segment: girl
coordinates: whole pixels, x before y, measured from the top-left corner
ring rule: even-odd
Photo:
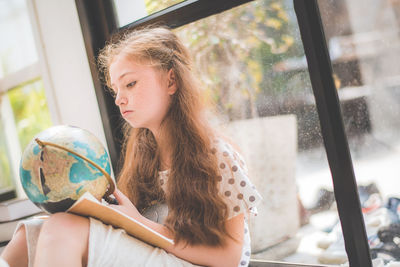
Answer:
[[[124,149],[124,163],[118,179],[118,189],[114,194],[120,205],[112,206],[176,242],[165,250],[153,247],[130,236],[120,229],[115,229],[92,218],[86,218],[66,213],[55,213],[43,223],[35,221],[26,221],[18,227],[13,238],[2,254],[2,258],[13,266],[69,266],[247,266],[250,258],[250,241],[246,218],[261,198],[247,177],[247,170],[241,156],[209,127],[204,119],[198,88],[192,75],[188,52],[174,33],[165,28],[159,27],[133,31],[103,49],[99,57],[99,62],[107,84],[115,96],[115,102],[126,122]],[[168,207],[168,214],[163,224],[148,219],[141,214],[155,202],[165,202]]]

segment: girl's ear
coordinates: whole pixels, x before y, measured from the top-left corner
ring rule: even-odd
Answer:
[[[170,69],[167,74],[167,82],[168,86],[167,91],[169,95],[173,95],[176,92],[177,88],[176,83],[175,74],[173,70],[174,69]]]

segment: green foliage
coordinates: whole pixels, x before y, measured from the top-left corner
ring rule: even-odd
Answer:
[[[280,93],[284,93],[288,88],[288,82],[284,75],[275,73],[273,66],[280,61],[301,54],[301,41],[296,42],[294,24],[290,21],[285,0],[263,0],[252,2],[206,18],[176,29],[177,33],[189,49],[194,58],[194,62],[199,73],[200,80],[208,96],[214,102],[219,113],[224,114],[228,120],[232,120],[258,116],[256,104],[258,96]],[[179,1],[167,0],[158,1],[154,0],[145,0],[146,6],[149,12],[163,8],[177,3]]]
[[[41,131],[51,126],[51,121],[49,111],[47,105],[42,80],[38,80],[21,86],[14,88],[7,92],[13,112],[15,122],[21,148],[24,149],[34,136]],[[12,186],[11,177],[10,161],[9,160],[7,150],[7,141],[0,120],[0,188]]]
[[[52,125],[50,116],[46,101],[44,89],[42,81],[39,80],[35,82],[15,88],[8,92],[8,96],[13,110],[16,123],[16,126],[20,143],[22,149],[24,149],[29,142],[36,134]]]
[[[0,189],[3,188],[12,186],[12,183],[10,178],[11,176],[10,164],[9,160],[7,156],[6,143],[3,127],[3,126],[0,120]]]
[[[145,0],[145,4],[147,13],[150,14],[161,10],[178,3],[184,1],[182,0]]]
[[[9,90],[6,94],[0,95],[0,106],[2,97],[8,97],[11,105],[14,117],[15,125],[18,135],[19,142],[22,149],[24,149],[34,136],[38,133],[52,125],[50,116],[46,100],[43,84],[41,80],[37,78],[37,80],[26,83]],[[0,120],[0,188],[13,186],[9,155],[7,149],[13,149],[12,147],[8,147],[3,124]]]

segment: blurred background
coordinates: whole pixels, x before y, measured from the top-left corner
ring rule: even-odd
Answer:
[[[321,135],[319,122],[302,43],[292,0],[257,0],[178,28],[174,30],[190,49],[199,79],[210,110],[210,121],[239,145],[249,167],[251,178],[264,198],[257,217],[252,218],[251,226],[253,258],[301,263],[342,264],[347,262],[332,186],[332,180]],[[318,0],[320,11],[333,69],[333,75],[340,102],[343,120],[350,148],[372,256],[385,262],[400,260],[399,244],[392,240],[387,247],[377,233],[397,223],[391,214],[398,212],[396,201],[399,196],[400,150],[400,55],[399,50],[400,0]],[[55,124],[71,124],[90,130],[106,143],[74,1],[26,0],[0,0],[0,197],[6,198],[12,192],[21,196],[18,171],[21,152],[35,134]],[[115,0],[114,5],[120,27],[180,2],[172,0]]]

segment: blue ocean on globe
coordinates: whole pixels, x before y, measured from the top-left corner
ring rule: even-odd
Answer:
[[[35,136],[25,149],[21,158],[20,167],[20,175],[21,183],[29,199],[44,210],[50,213],[65,211],[83,194],[88,191],[99,200],[103,197],[109,185],[108,179],[98,167],[111,176],[111,168],[109,156],[105,148],[99,140],[92,134],[86,130],[77,127],[61,125],[49,128]],[[58,145],[68,149],[78,154],[79,156],[65,150],[49,145],[40,146],[36,139],[45,142]],[[82,158],[82,156],[94,162],[97,166]]]

